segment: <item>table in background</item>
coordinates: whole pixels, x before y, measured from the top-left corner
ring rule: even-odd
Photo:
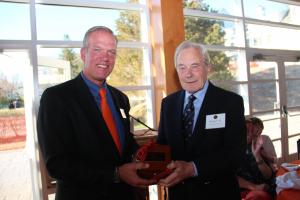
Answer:
[[[300,190],[294,189],[284,189],[278,194],[276,200],[300,200]],[[289,171],[282,167],[280,167],[276,174],[276,176],[280,176]],[[291,162],[291,164],[300,164],[300,160],[296,160],[296,161]],[[298,171],[299,173],[299,168]]]

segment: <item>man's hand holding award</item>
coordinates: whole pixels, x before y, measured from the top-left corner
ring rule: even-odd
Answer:
[[[137,173],[141,178],[150,179],[156,180],[157,182],[161,179],[167,177],[171,172],[172,174],[172,170],[167,168],[167,166],[171,161],[171,154],[170,147],[167,145],[161,145],[152,141],[148,143],[141,146],[137,152],[134,158],[136,162],[144,162],[149,164],[149,168],[145,169],[138,170]]]

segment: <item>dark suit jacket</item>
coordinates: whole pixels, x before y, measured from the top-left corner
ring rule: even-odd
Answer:
[[[129,111],[130,107],[127,96],[115,88],[108,86],[113,98],[115,106],[121,117],[125,131],[125,145],[123,155],[120,156],[112,138],[93,97],[80,75],[74,79],[56,86],[46,89],[41,98],[37,124],[38,135],[38,139],[41,151],[45,161],[46,167],[50,175],[57,180],[57,190],[56,199],[70,200],[81,199],[97,200],[104,199],[132,199],[132,188],[124,183],[115,184],[113,175],[115,167],[131,161],[132,155],[135,152],[137,145],[130,131]],[[121,115],[120,108],[124,109],[126,116],[125,120]]]
[[[198,171],[198,177],[190,178],[170,188],[169,189],[170,200],[181,199],[187,200],[198,199],[210,199],[208,200],[222,199],[239,200],[239,187],[235,176],[236,170],[240,163],[244,155],[246,147],[246,130],[244,118],[244,114],[243,99],[238,95],[214,86],[212,83],[209,83],[208,89],[203,102],[190,142],[186,143],[184,140],[182,124],[184,97],[185,93],[183,90],[172,94],[163,99],[162,103],[158,138],[157,142],[163,144],[167,144],[171,146],[172,159],[176,160],[193,161]],[[218,114],[225,113],[225,128],[205,129],[206,115]]]

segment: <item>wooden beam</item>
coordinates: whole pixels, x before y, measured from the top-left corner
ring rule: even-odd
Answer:
[[[183,4],[181,0],[162,0],[162,11],[163,33],[164,48],[165,58],[166,77],[167,95],[181,89],[174,63],[174,55],[176,47],[185,39],[184,23]]]
[[[152,61],[153,78],[154,82],[155,96],[155,102],[156,124],[160,123],[159,122],[160,106],[162,98],[171,93],[181,89],[181,88],[176,71],[174,64],[174,54],[175,50],[179,43],[183,41],[185,37],[184,32],[184,23],[183,4],[181,0],[148,0],[150,13],[150,36],[153,56]]]

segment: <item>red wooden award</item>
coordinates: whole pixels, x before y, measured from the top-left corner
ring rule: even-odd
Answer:
[[[136,161],[140,161],[150,164],[149,168],[140,170],[137,171],[138,175],[143,178],[148,179],[153,179],[157,181],[160,179],[165,177],[169,175],[172,171],[166,167],[171,161],[171,153],[170,146],[166,145],[161,145],[152,141],[148,143],[140,147],[140,148],[137,152],[135,158]]]

